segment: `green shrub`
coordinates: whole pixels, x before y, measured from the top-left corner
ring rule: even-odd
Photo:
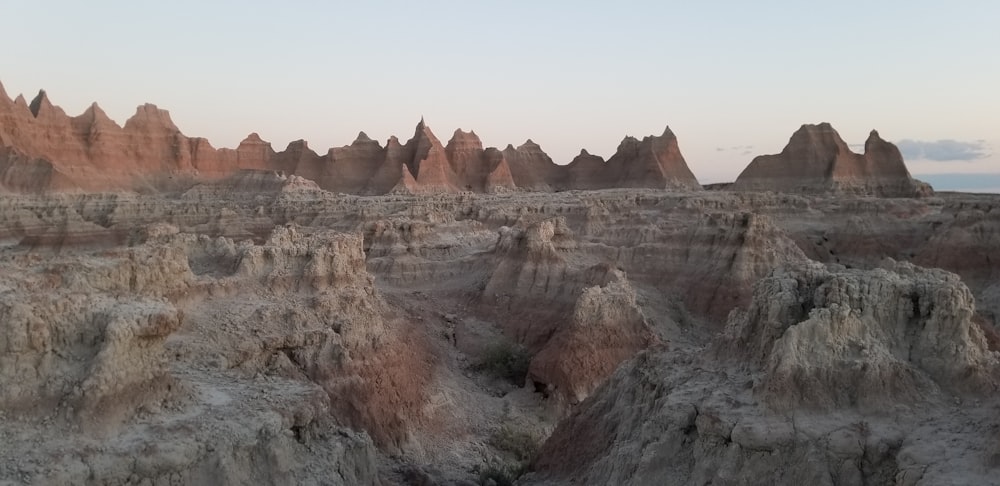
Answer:
[[[531,357],[527,350],[523,347],[509,342],[503,342],[490,346],[473,366],[473,370],[484,372],[498,378],[507,380],[519,386],[523,386],[526,378]]]

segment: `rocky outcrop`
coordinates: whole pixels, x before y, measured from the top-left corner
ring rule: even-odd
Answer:
[[[71,118],[51,102],[43,90],[30,104],[22,98],[12,101],[0,91],[0,191],[17,192],[124,190],[161,191],[185,190],[197,182],[224,178],[239,170],[273,170],[312,179],[324,190],[349,194],[372,195],[394,192],[415,193],[463,192],[494,193],[516,189],[542,191],[625,187],[693,190],[700,188],[679,152],[676,138],[668,128],[662,136],[638,140],[628,136],[608,163],[595,156],[563,166],[557,165],[531,139],[516,148],[484,148],[476,133],[457,130],[445,147],[422,119],[405,145],[392,137],[384,147],[361,132],[353,144],[329,149],[323,156],[310,149],[304,140],[292,142],[284,151],[276,152],[254,132],[235,149],[215,149],[206,139],[186,137],[171,120],[168,112],[150,104],[141,105],[122,127],[115,123],[95,103],[79,116]]]
[[[430,369],[429,359],[419,339],[390,329],[386,322],[387,308],[374,286],[374,278],[366,270],[361,235],[329,232],[307,235],[294,226],[276,228],[263,245],[234,244],[230,241],[190,240],[182,235],[168,238],[181,241],[191,255],[208,254],[217,261],[226,262],[210,283],[210,292],[224,294],[249,285],[266,287],[268,294],[281,296],[254,310],[245,320],[243,326],[252,328],[253,337],[229,334],[217,338],[232,343],[223,354],[229,365],[253,371],[275,373],[316,383],[326,392],[338,420],[369,433],[379,445],[396,450],[405,444],[410,428],[417,424]]]
[[[481,194],[473,192],[365,197],[324,192],[313,182],[283,170],[246,170],[173,194],[126,193],[11,195],[0,197],[0,348],[0,369],[0,442],[0,481],[32,484],[159,483],[372,484],[377,463],[383,484],[405,483],[406,477],[458,484],[499,461],[523,460],[555,428],[525,483],[679,484],[989,484],[999,450],[990,430],[1000,430],[991,360],[999,340],[976,343],[993,328],[998,311],[995,196],[948,193],[913,199],[649,189]],[[474,160],[478,149],[470,133],[460,133],[452,151]],[[962,277],[885,261],[886,257],[944,267]],[[395,169],[410,175],[405,144],[396,144]],[[502,376],[482,366],[499,349]],[[724,343],[715,342],[735,306]]]
[[[151,246],[110,252],[110,262],[53,262],[26,274],[9,276],[0,288],[0,383],[0,402],[5,410],[32,415],[51,413],[58,408],[68,418],[87,428],[113,426],[130,417],[142,406],[157,406],[169,397],[173,380],[167,372],[164,344],[169,335],[180,327],[184,314],[162,298],[182,294],[190,288],[193,278],[183,253],[166,246]],[[37,294],[36,298],[26,298],[26,293]]]
[[[780,154],[757,156],[739,176],[730,189],[740,191],[762,191],[812,193],[839,193],[888,197],[907,197],[926,196],[932,193],[928,185],[912,179],[897,147],[881,138],[877,131],[872,131],[865,144],[865,154],[855,154],[828,122],[815,125],[804,125],[796,131]]]
[[[901,451],[906,435],[900,426],[844,414],[829,420],[771,415],[757,407],[743,392],[744,381],[752,378],[728,369],[718,369],[694,353],[649,351],[622,367],[605,385],[561,423],[543,445],[529,475],[519,481],[525,485],[586,484],[684,485],[695,484],[749,485],[801,485],[924,484],[964,475],[964,468],[951,463],[972,460],[974,443],[952,443],[955,452],[928,468],[926,453],[910,442]],[[933,441],[933,431],[923,430],[912,435]]]
[[[622,271],[601,265],[590,270],[588,280],[600,283],[583,290],[574,307],[570,320],[559,328],[552,337],[532,359],[528,371],[528,378],[535,386],[565,405],[574,405],[580,403],[608,378],[620,364],[657,341],[636,301],[636,294]]]
[[[607,162],[604,178],[606,187],[618,187],[701,190],[701,186],[691,172],[679,150],[677,139],[668,126],[661,135],[644,137],[641,141],[631,137],[626,137],[619,146],[615,154]]]
[[[708,326],[723,322],[732,309],[749,303],[755,281],[767,274],[776,266],[791,262],[805,262],[807,257],[771,217],[743,211],[722,211],[700,208],[692,213],[682,211],[654,225],[639,227],[630,224],[621,229],[605,222],[603,231],[609,234],[607,242],[621,247],[608,252],[608,258],[627,271],[633,281],[655,286],[665,292],[679,297],[690,312],[708,318]]]
[[[962,393],[991,393],[1000,386],[1000,361],[988,348],[984,333],[973,321],[975,302],[970,290],[953,274],[889,260],[879,269],[868,271],[852,270],[830,271],[819,265],[788,271],[780,271],[756,284],[753,301],[747,310],[731,315],[722,347],[726,356],[740,355],[768,370],[760,391],[768,403],[783,408],[806,406],[828,408],[859,406],[877,408],[901,401],[911,401],[934,394],[939,388]]]
[[[58,483],[84,482],[77,467],[82,460],[88,475],[122,483],[130,477],[190,483],[301,482],[316,467],[338,469],[331,477],[332,484],[373,484],[376,480],[372,439],[386,450],[398,450],[407,443],[411,427],[418,423],[431,363],[419,337],[398,331],[366,268],[361,236],[330,232],[303,234],[294,226],[275,228],[264,244],[182,233],[172,224],[158,223],[134,232],[129,246],[41,259],[19,254],[4,262],[0,290],[0,403],[5,417],[2,452],[8,457],[7,446],[50,454],[54,444],[32,445],[39,435],[12,435],[20,423],[37,422],[66,431],[58,440],[85,441],[99,436],[103,447],[54,461],[24,477]],[[233,294],[256,294],[250,306],[231,299]],[[144,447],[143,462],[137,463],[127,447]],[[14,263],[31,270],[20,274],[8,271]],[[0,477],[9,478],[6,466],[0,466]]]
[[[90,190],[158,188],[171,188],[172,178],[181,174],[195,174],[204,178],[216,178],[231,174],[239,169],[264,169],[273,155],[268,145],[252,134],[237,150],[214,149],[205,139],[185,137],[172,121],[168,112],[150,104],[138,106],[135,113],[122,127],[112,121],[95,102],[80,116],[71,118],[60,108],[52,104],[45,91],[41,91],[28,106],[12,101],[0,92],[0,138],[7,153],[1,166],[5,188],[12,191],[39,192],[70,190]]]
[[[499,238],[494,251],[497,262],[482,292],[480,304],[485,312],[506,314],[516,318],[508,320],[507,331],[516,341],[533,349],[539,349],[551,335],[566,319],[573,307],[580,292],[586,285],[579,272],[565,259],[565,254],[576,245],[572,231],[567,227],[564,219],[556,218],[533,223],[524,224],[513,227],[502,227],[499,232]]]
[[[974,303],[970,293],[954,274],[887,260],[879,269],[862,271],[811,264],[778,271],[758,284],[748,310],[732,314],[727,332],[714,343],[714,352],[652,348],[621,368],[593,396],[577,407],[546,441],[523,484],[887,484],[988,483],[996,449],[993,437],[980,431],[999,426],[992,405],[978,405],[996,393],[1000,370],[997,354],[988,350],[983,334],[972,321]],[[944,435],[952,440],[946,448],[930,446]]]
[[[576,173],[571,169],[555,165],[531,140],[517,149],[484,149],[476,134],[457,131],[445,148],[422,120],[411,139],[400,148],[382,147],[362,133],[352,145],[332,149],[323,157],[310,150],[305,141],[292,142],[284,152],[276,153],[254,133],[235,150],[213,148],[205,139],[185,137],[170,119],[169,114],[153,105],[141,105],[123,128],[116,125],[95,103],[84,113],[72,119],[51,103],[43,90],[27,107],[3,99],[2,123],[6,153],[1,164],[5,189],[12,191],[43,192],[53,190],[80,189],[86,190],[146,187],[169,188],[172,177],[182,174],[205,178],[220,178],[240,169],[270,169],[293,173],[315,181],[326,190],[355,194],[380,194],[395,190],[411,192],[496,192],[520,187],[534,190],[621,187],[678,187],[676,173],[667,182],[665,170],[677,172],[676,139],[660,148],[659,137],[647,137],[641,144],[627,145],[596,173]],[[680,157],[683,180],[693,179]],[[408,169],[409,175],[400,171],[400,163]]]
[[[493,148],[484,149],[479,138],[474,132],[464,132],[458,128],[445,148],[447,157],[452,169],[464,190],[478,192],[502,192],[516,188],[509,166],[500,152]]]
[[[554,218],[533,223],[501,228],[495,250],[496,266],[490,274],[479,299],[479,309],[484,315],[501,317],[505,333],[534,354],[528,369],[528,380],[539,391],[552,398],[557,408],[566,408],[579,403],[606,380],[620,364],[658,341],[637,302],[637,297],[624,272],[606,263],[583,268],[569,256],[577,252],[576,242],[564,219]]]

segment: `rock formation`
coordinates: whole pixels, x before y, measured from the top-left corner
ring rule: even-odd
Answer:
[[[28,106],[21,101],[11,102],[5,93],[0,93],[0,138],[3,142],[4,160],[2,164],[4,186],[7,191],[34,192],[69,190],[138,189],[171,187],[171,178],[184,174],[212,178],[228,175],[240,169],[265,169],[274,153],[254,133],[235,150],[213,148],[206,140],[184,136],[171,120],[168,112],[150,104],[141,105],[123,127],[116,124],[94,103],[80,116],[71,118],[51,102],[43,89]]]
[[[1000,361],[989,350],[981,329],[972,322],[976,307],[971,293],[956,275],[889,260],[880,269],[869,271],[847,270],[832,272],[819,265],[791,271],[779,271],[757,283],[753,301],[745,312],[732,314],[722,346],[726,356],[742,355],[744,359],[768,368],[761,390],[766,402],[782,408],[807,406],[829,408],[862,406],[880,408],[934,394],[941,387],[954,392],[992,393],[1000,386]]]
[[[698,190],[702,188],[689,169],[678,147],[677,139],[668,126],[661,136],[646,136],[640,141],[632,137],[627,137],[622,141],[614,155],[608,160],[601,180],[605,181],[605,187],[668,188],[691,190]]]
[[[850,155],[831,129],[807,128],[786,151],[832,174],[801,194],[697,189],[669,129],[661,137],[625,138],[609,161],[582,151],[569,166],[556,165],[533,141],[508,149],[484,148],[475,132],[457,130],[445,144],[421,121],[408,141],[375,142],[362,132],[350,145],[317,152],[300,139],[279,152],[253,133],[234,150],[215,149],[204,139],[184,137],[162,109],[144,105],[121,127],[94,105],[79,117],[69,118],[44,95],[10,101],[0,87],[0,431],[0,484],[511,484],[884,484],[992,484],[1000,457],[1000,331],[1000,197],[949,192],[923,198],[890,197],[911,186],[894,148],[873,136],[865,156]]]
[[[668,127],[661,136],[647,136],[640,140],[630,136],[623,139],[614,155],[607,161],[584,150],[567,165],[561,166],[554,163],[542,152],[540,147],[530,140],[516,149],[509,145],[502,154],[509,163],[516,187],[538,190],[586,190],[620,188],[649,188],[683,190],[700,190],[701,186],[691,172],[679,150],[676,137]]]
[[[171,120],[168,112],[150,104],[141,105],[123,127],[116,124],[95,103],[79,116],[71,118],[51,102],[43,90],[29,104],[21,97],[12,102],[3,91],[0,97],[0,191],[26,193],[113,190],[182,190],[200,181],[218,180],[244,169],[280,171],[313,180],[324,190],[348,194],[375,195],[390,193],[503,192],[516,189],[542,191],[625,187],[694,190],[701,189],[678,150],[676,138],[668,128],[661,137],[625,138],[615,155],[606,163],[598,157],[561,166],[556,164],[531,140],[516,148],[484,148],[476,133],[457,130],[447,145],[443,145],[421,118],[412,136],[405,144],[392,137],[384,147],[361,132],[353,144],[329,149],[323,156],[310,149],[304,140],[292,142],[283,152],[276,152],[256,134],[251,134],[235,149],[215,149],[206,139],[185,137]]]
[[[328,156],[294,143],[282,170],[244,170],[176,192],[21,194],[0,196],[0,362],[0,469],[0,482],[31,483],[268,483],[397,484],[415,481],[457,483],[522,466],[545,441],[524,483],[686,483],[849,484],[986,483],[999,448],[988,431],[1000,426],[996,413],[998,285],[994,253],[998,203],[994,196],[945,193],[933,198],[885,198],[632,188],[595,191],[409,194],[418,185],[408,166],[417,157],[398,141],[382,147],[360,136],[336,160],[387,153],[377,171],[410,175],[398,193],[364,197],[332,193],[294,172]],[[462,132],[443,148],[449,160],[496,162],[501,151],[479,150],[472,133]],[[479,367],[503,343],[501,359],[502,379]],[[256,154],[269,154],[269,146],[251,136],[245,145]],[[921,269],[908,262],[922,262],[948,270]]]
[[[636,295],[622,271],[602,266],[589,270],[591,280],[604,282],[583,290],[574,307],[570,320],[558,329],[553,336],[531,360],[528,376],[533,385],[567,404],[574,405],[581,402],[609,377],[618,365],[655,343],[656,339],[636,301]]]
[[[796,131],[780,154],[757,156],[739,176],[730,189],[740,191],[764,191],[808,193],[843,193],[889,197],[910,197],[930,195],[930,188],[925,184],[913,180],[905,166],[899,150],[892,144],[881,139],[877,131],[873,130],[866,142],[864,154],[855,154],[828,122],[815,125],[804,125]]]
[[[970,293],[954,274],[887,260],[883,268],[865,271],[830,268],[814,264],[778,272],[758,282],[751,307],[732,316],[728,332],[715,343],[717,356],[708,358],[699,351],[649,350],[618,371],[609,382],[559,426],[544,445],[525,484],[867,484],[927,484],[946,482],[970,484],[986,481],[995,453],[994,436],[972,431],[999,425],[989,411],[962,406],[962,398],[993,396],[1000,378],[1000,361],[971,319],[975,308]],[[943,431],[967,427],[970,433],[954,435],[946,450],[932,446]]]

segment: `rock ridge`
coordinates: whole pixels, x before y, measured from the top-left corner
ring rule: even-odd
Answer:
[[[403,144],[393,136],[384,147],[361,131],[351,145],[331,148],[323,156],[310,149],[304,140],[293,142],[283,151],[277,152],[255,132],[247,136],[236,149],[214,148],[206,139],[186,136],[173,122],[168,111],[149,103],[140,105],[124,125],[118,125],[95,103],[77,117],[70,117],[51,101],[47,92],[42,89],[28,104],[21,95],[14,101],[0,90],[0,192],[29,193],[121,190],[162,191],[223,178],[245,169],[281,171],[314,180],[323,190],[358,195],[379,195],[393,192],[416,193],[503,192],[512,190],[547,191],[618,188],[653,188],[683,190],[702,189],[679,152],[675,135],[668,129],[660,136],[645,137],[641,142],[628,136],[609,161],[590,155],[587,162],[559,166],[531,139],[518,147],[484,148],[475,131],[456,130],[450,140],[443,145],[422,117],[410,139]]]
[[[733,184],[732,189],[738,191],[764,191],[806,193],[841,193],[887,197],[916,197],[932,195],[932,191],[928,185],[913,179],[906,168],[901,153],[895,145],[882,139],[876,130],[872,130],[865,144],[864,154],[854,153],[830,123],[804,124],[793,135],[780,154],[756,156]]]

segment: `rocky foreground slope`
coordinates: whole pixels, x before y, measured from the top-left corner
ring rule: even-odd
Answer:
[[[710,191],[624,190],[357,196],[329,193],[305,178],[268,171],[247,171],[176,192],[6,195],[0,205],[0,484],[493,484],[516,478],[523,484],[991,484],[1000,465],[997,319],[1000,313],[1000,198],[949,193],[917,199]]]
[[[542,449],[529,483],[627,484],[993,484],[998,455],[995,431],[1000,424],[995,414],[1000,362],[974,319],[974,298],[955,274],[889,261],[871,271],[816,264],[786,267],[759,281],[749,308],[732,313],[725,331],[710,342],[705,351],[647,352],[618,372],[598,394],[561,423]]]

